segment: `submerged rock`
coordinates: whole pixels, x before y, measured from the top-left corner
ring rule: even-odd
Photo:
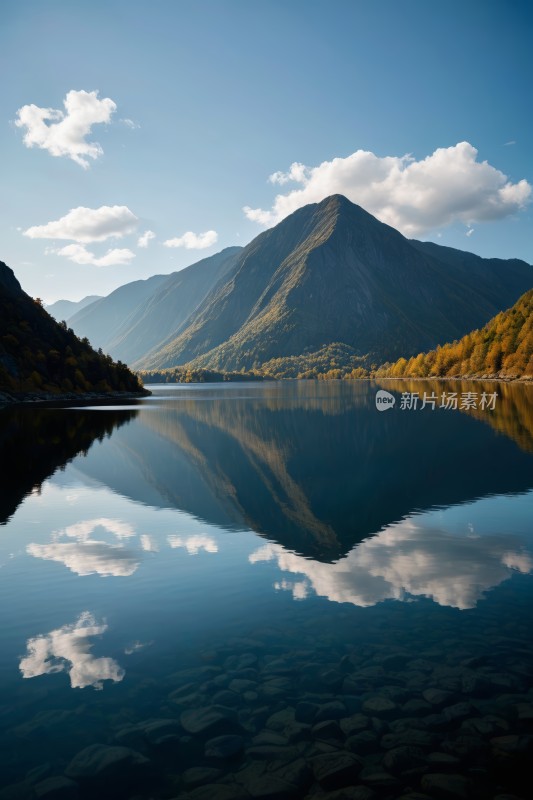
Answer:
[[[469,796],[469,781],[464,775],[456,774],[431,773],[423,776],[421,783],[422,790],[426,792],[437,800],[466,800]]]
[[[241,736],[235,735],[223,735],[210,739],[205,746],[205,756],[209,758],[228,759],[237,756],[244,748],[244,740]]]
[[[221,706],[210,706],[205,708],[190,709],[183,712],[180,717],[181,724],[185,731],[193,735],[208,735],[213,732],[218,731],[222,733],[229,729],[234,729],[239,726],[236,715],[231,709]]]
[[[99,744],[94,744],[85,748],[74,756],[64,772],[66,776],[75,780],[114,777],[123,773],[129,774],[148,768],[150,761],[140,753],[130,748],[118,746],[110,746]]]
[[[349,753],[342,751],[315,756],[311,761],[312,768],[316,779],[323,788],[328,789],[334,789],[341,788],[352,785],[361,771],[362,767],[362,761],[355,756]]]
[[[35,785],[34,790],[37,800],[78,800],[79,796],[78,784],[64,776],[49,777]]]

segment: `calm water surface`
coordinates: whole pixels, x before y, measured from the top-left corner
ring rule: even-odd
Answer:
[[[533,752],[533,645],[532,641],[533,555],[533,386],[389,381],[380,384],[328,382],[155,386],[153,396],[134,406],[86,409],[10,409],[0,412],[2,471],[0,550],[0,798],[180,798],[184,800],[434,798],[530,797],[529,763]],[[439,408],[443,391],[499,393],[494,410]],[[436,408],[401,409],[402,391],[437,396]],[[384,387],[397,398],[393,409],[377,412],[374,394]]]

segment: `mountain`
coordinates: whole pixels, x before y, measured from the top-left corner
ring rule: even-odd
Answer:
[[[46,311],[58,321],[68,321],[71,316],[72,316],[82,309],[94,302],[101,299],[101,296],[97,295],[90,295],[78,301],[63,300],[59,300],[54,303],[49,305],[45,305]]]
[[[533,378],[533,289],[524,294],[510,309],[500,313],[492,319],[481,329],[475,330],[459,340],[409,359],[402,358],[392,365],[387,365],[378,371],[378,375],[396,377],[485,377],[516,378],[522,377]]]
[[[216,370],[253,369],[272,359],[317,353],[335,343],[349,348],[354,356],[365,357],[365,364],[380,363],[433,348],[438,344],[458,338],[487,321],[533,285],[533,267],[519,260],[482,259],[474,255],[409,240],[342,196],[336,194],[319,203],[305,206],[257,237],[235,256],[234,263],[181,326],[179,334],[163,346],[131,362],[135,368],[160,369],[187,363]]]
[[[159,349],[178,335],[183,324],[217,282],[229,271],[237,254],[241,251],[241,247],[231,247],[170,275],[157,275],[143,281],[136,281],[122,286],[107,296],[76,313],[68,322],[79,335],[88,338],[94,346],[130,364],[143,357],[153,349]]]
[[[138,392],[143,390],[137,378],[123,363],[114,363],[110,357],[99,354],[93,350],[87,342],[82,341],[64,324],[58,324],[42,306],[23,291],[12,270],[0,261],[0,392],[12,393],[41,392],[56,394],[61,393],[96,391],[100,392],[117,391]]]

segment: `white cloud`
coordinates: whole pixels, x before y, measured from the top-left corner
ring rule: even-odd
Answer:
[[[467,225],[477,222],[500,219],[514,213],[527,204],[533,187],[524,179],[514,184],[501,172],[485,161],[477,161],[478,151],[467,141],[448,148],[440,148],[420,162],[409,155],[401,157],[380,157],[369,151],[358,150],[346,158],[335,158],[312,168],[297,162],[292,164],[288,172],[275,172],[269,178],[270,182],[282,186],[290,182],[299,184],[298,188],[277,195],[271,209],[243,207],[244,212],[249,219],[266,226],[275,224],[302,206],[320,201],[333,194],[342,194],[380,219],[408,236],[417,236],[456,222],[461,222]]]
[[[390,527],[356,546],[347,556],[332,564],[311,561],[288,551],[276,544],[264,545],[249,556],[250,563],[275,560],[282,571],[305,576],[306,580],[295,582],[280,580],[274,587],[291,591],[296,600],[309,596],[309,589],[333,602],[345,602],[364,607],[371,606],[388,599],[407,600],[417,597],[428,597],[440,605],[466,609],[473,608],[488,590],[508,579],[514,570],[526,574],[533,571],[533,558],[516,543],[516,549],[510,549],[511,543],[508,536],[459,537],[444,531],[422,529],[408,521]]]
[[[466,231],[465,235],[468,237],[469,237],[473,234],[475,229],[474,228],[470,228]]]
[[[185,548],[190,555],[196,555],[202,550],[209,553],[218,553],[218,546],[215,540],[211,537],[199,534],[183,538],[176,535],[168,535],[167,540],[171,548]]]
[[[83,265],[93,265],[99,267],[127,264],[136,256],[130,249],[122,248],[109,249],[103,256],[98,257],[84,246],[80,244],[71,244],[62,248],[48,251],[67,258],[75,263]]]
[[[56,157],[67,156],[85,169],[90,166],[87,158],[96,159],[104,153],[100,143],[86,141],[93,125],[110,122],[112,114],[116,111],[116,104],[109,98],[98,99],[98,91],[89,92],[72,90],[67,93],[63,102],[65,111],[51,108],[41,108],[33,104],[25,105],[18,110],[15,126],[26,129],[23,141],[28,148],[35,147],[47,150],[51,155]]]
[[[183,247],[187,249],[205,249],[217,243],[218,237],[217,231],[210,230],[203,233],[198,234],[188,231],[181,236],[164,241],[164,246],[171,248]]]
[[[155,239],[156,235],[153,231],[147,230],[140,236],[137,243],[139,248],[147,248],[149,244],[150,240]]]
[[[95,658],[90,652],[92,645],[90,639],[103,634],[109,628],[105,622],[98,623],[88,611],[82,613],[75,623],[63,626],[47,634],[31,638],[27,642],[27,655],[21,659],[19,666],[23,678],[31,678],[43,675],[67,671],[69,675],[72,688],[83,688],[91,685],[96,689],[102,689],[104,679],[119,683],[126,673],[114,659],[107,657]]]
[[[24,231],[24,236],[34,239],[72,240],[76,242],[85,244],[104,241],[110,238],[121,238],[135,230],[138,220],[128,207],[114,205],[116,206],[102,206],[96,209],[81,207],[73,208],[64,216],[59,219],[40,226],[33,226]]]
[[[123,118],[119,120],[124,125],[132,130],[138,129],[142,126],[139,124],[132,120],[128,118]]]
[[[26,552],[34,557],[61,563],[77,575],[97,574],[103,577],[126,577],[132,575],[138,568],[140,559],[124,547],[122,542],[136,536],[134,529],[127,523],[116,519],[97,518],[89,520],[85,520],[54,532],[50,544],[29,543],[26,548]],[[99,538],[95,538],[94,534],[97,529],[100,533]],[[111,542],[104,540],[106,536],[112,538]],[[76,541],[63,541],[67,538]]]

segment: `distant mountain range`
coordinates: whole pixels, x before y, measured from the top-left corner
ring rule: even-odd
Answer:
[[[486,323],[533,286],[533,267],[520,260],[489,259],[434,244],[409,240],[342,196],[336,194],[318,203],[301,208],[271,229],[260,234],[246,248],[230,248],[170,276],[158,276],[126,285],[79,311],[68,322],[78,334],[137,369],[162,369],[184,364],[223,371],[257,368],[273,359],[300,357],[312,353],[320,360],[333,345],[367,366],[418,354],[457,339]]]
[[[409,359],[402,358],[392,365],[386,365],[378,371],[378,375],[393,377],[425,377],[429,376],[448,377],[466,376],[471,377],[497,377],[504,378],[533,377],[533,289],[527,292],[510,308],[494,317],[481,329],[473,331],[459,340],[426,353],[421,353]]]
[[[185,322],[217,282],[232,268],[236,254],[242,250],[238,247],[232,247],[170,275],[156,275],[146,280],[135,281],[118,288],[108,296],[98,300],[82,309],[67,321],[81,337],[87,337],[93,345],[130,364],[136,363],[139,359],[148,357],[153,350],[158,351],[176,336]]]
[[[88,305],[102,298],[98,295],[89,295],[79,301],[59,300],[52,304],[44,306],[48,313],[58,321],[68,321],[69,318]]]
[[[114,363],[110,357],[96,352],[88,343],[80,340],[66,325],[56,322],[38,301],[27,295],[22,289],[12,270],[4,263],[0,261],[0,392],[15,396],[29,392],[57,394],[93,392],[106,393],[112,391],[139,392],[143,389],[136,376],[122,363]]]

